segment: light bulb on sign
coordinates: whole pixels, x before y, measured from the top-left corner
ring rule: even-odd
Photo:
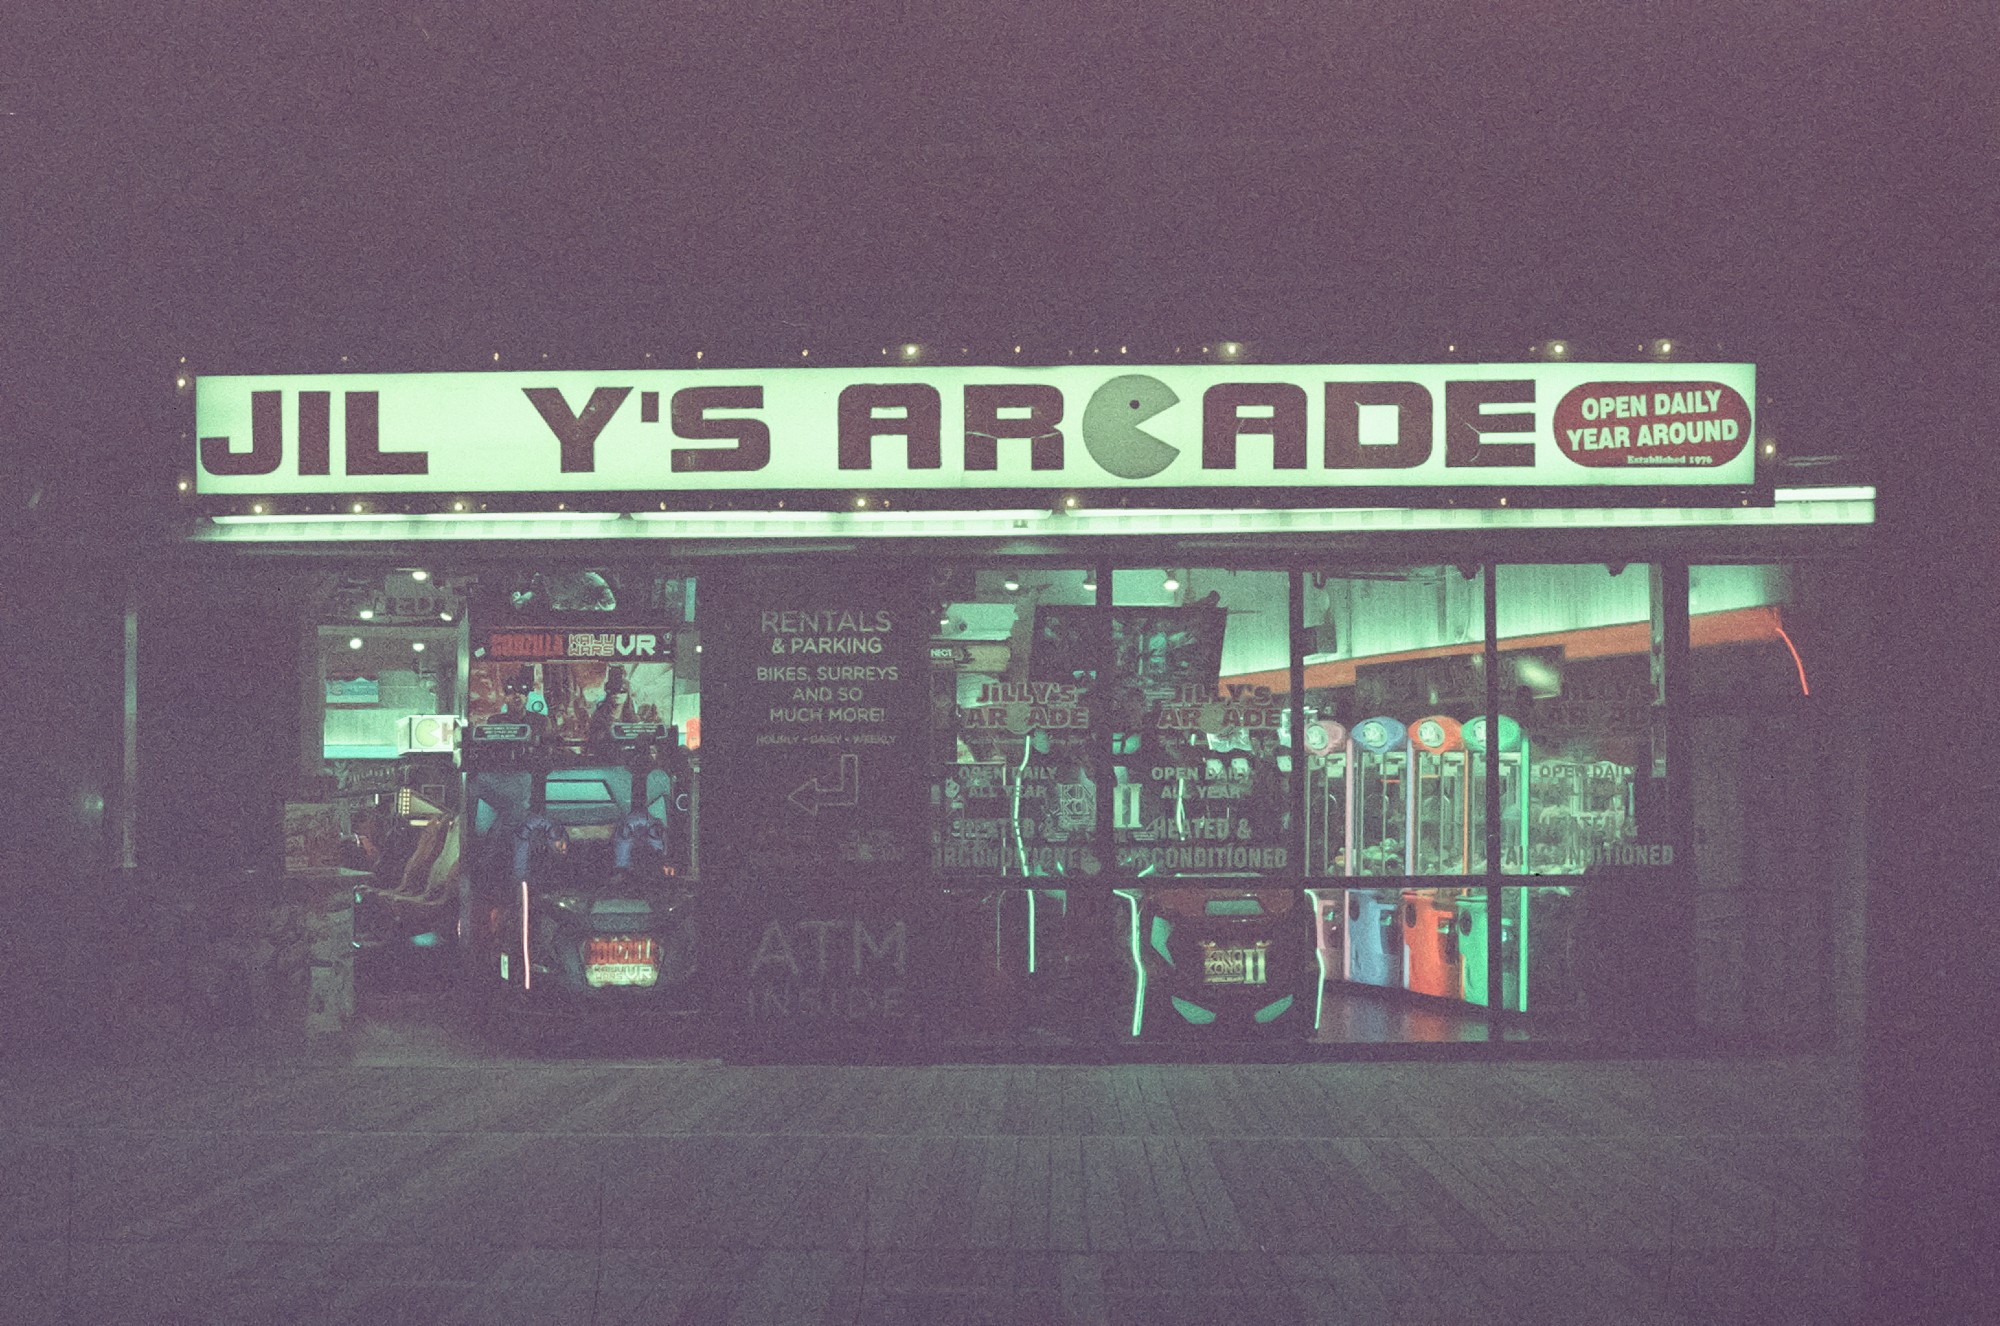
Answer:
[[[374,609],[367,607],[359,609],[357,616],[362,620],[371,620],[375,617]]]
[[[1163,588],[1166,592],[1171,593],[1178,591],[1180,584],[1179,580],[1170,573],[1163,581]]]
[[[420,653],[426,649],[426,644],[422,641],[413,641],[411,645],[412,651]]]
[[[429,574],[427,570],[418,569],[410,572],[412,579],[421,582],[429,580]]]
[[[348,641],[348,647],[352,650],[360,650],[363,646],[363,641],[361,637],[351,637]]]

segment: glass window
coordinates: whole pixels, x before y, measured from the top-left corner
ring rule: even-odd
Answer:
[[[1293,806],[1289,689],[1290,646],[1288,578],[1284,572],[1173,568],[1118,571],[1113,582],[1109,679],[1101,689],[1113,745],[1113,828],[1118,870],[1137,877],[1204,877],[1254,875],[1291,871]]]
[[[1639,846],[1667,844],[1663,664],[1653,624],[1659,612],[1650,568],[1637,564],[1501,566],[1497,570],[1502,785],[1503,874],[1579,875],[1595,866],[1641,864]]]
[[[1305,750],[1307,869],[1312,876],[1464,875],[1484,870],[1482,776],[1468,739],[1482,731],[1486,694],[1483,666],[1484,614],[1482,574],[1445,565],[1308,575],[1304,584],[1301,620],[1306,636]]]
[[[947,878],[972,875],[1047,878],[1097,875],[1105,866],[1097,838],[1097,794],[1092,733],[1101,732],[1091,700],[1103,651],[1095,575],[1082,569],[944,568],[936,577],[939,614],[931,652],[932,731],[942,735],[939,775],[933,785],[936,866]]]
[[[419,568],[335,577],[321,585],[317,610],[315,689],[320,760],[399,760],[414,754],[448,754],[456,749],[458,721],[462,714],[459,680],[461,630],[465,604],[462,581]]]
[[[1586,1035],[1592,1000],[1583,983],[1592,973],[1588,936],[1593,929],[1602,937],[1606,928],[1601,918],[1591,918],[1587,906],[1593,896],[1587,886],[1501,888],[1501,996],[1504,1008],[1532,1015],[1527,1027],[1535,1034]],[[1474,916],[1470,917],[1463,940],[1469,970],[1476,950],[1480,972],[1478,1003],[1486,1002],[1486,935],[1483,898]],[[1618,955],[1600,942],[1600,958],[1616,960]],[[1597,990],[1597,1003],[1604,1004],[1607,991]]]
[[[1810,677],[1797,637],[1803,633],[1810,644],[1813,633],[1809,624],[1802,633],[1795,572],[1784,564],[1690,566],[1690,656],[1689,701],[1701,715],[1737,714],[1782,708],[1810,694]]]
[[[645,839],[667,877],[685,877],[698,871],[698,752],[700,741],[700,636],[693,623],[695,581],[644,567],[603,566],[482,573],[472,595],[463,764],[471,775],[467,804],[473,830],[481,839],[530,815],[545,815],[563,827],[582,864],[614,855],[614,841],[643,818]]]

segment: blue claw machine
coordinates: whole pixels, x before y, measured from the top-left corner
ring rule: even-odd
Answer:
[[[1403,721],[1380,715],[1360,721],[1348,733],[1346,875],[1402,877],[1408,870],[1408,730]],[[1350,982],[1392,988],[1403,987],[1403,937],[1400,924],[1401,887],[1349,889],[1341,975]]]

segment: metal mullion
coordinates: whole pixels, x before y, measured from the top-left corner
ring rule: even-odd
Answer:
[[[1114,825],[1115,775],[1116,758],[1111,748],[1112,731],[1108,699],[1113,654],[1111,624],[1115,564],[1112,559],[1100,556],[1094,564],[1096,587],[1093,597],[1095,647],[1099,648],[1097,675],[1090,692],[1091,726],[1091,769],[1099,790],[1095,807],[1095,839],[1105,865],[1104,873],[1113,880],[1119,879]]]
[[[1691,733],[1687,723],[1690,640],[1689,568],[1686,562],[1660,563],[1658,574],[1661,596],[1665,744],[1667,757],[1668,843],[1674,857],[1671,865],[1662,884],[1687,905],[1675,908],[1692,923],[1692,890],[1681,885],[1692,882],[1692,824]],[[1667,1011],[1667,1026],[1692,1029],[1697,997],[1693,936],[1678,946],[1682,957],[1662,994],[1679,1005]]]
[[[1486,692],[1484,757],[1486,765],[1484,812],[1486,841],[1485,896],[1487,983],[1486,1020],[1489,1043],[1504,1034],[1509,1020],[1504,1006],[1505,976],[1502,943],[1503,929],[1501,911],[1503,888],[1499,883],[1502,861],[1499,725],[1499,671],[1497,621],[1497,562],[1481,565],[1484,618],[1483,653]]]
[[[1306,772],[1304,725],[1303,591],[1304,573],[1295,566],[1286,572],[1290,605],[1289,626],[1289,669],[1292,778],[1291,792],[1294,805],[1294,825],[1288,837],[1291,865],[1287,873],[1298,881],[1301,889],[1312,883],[1307,871],[1308,821],[1307,809],[1309,805]],[[1314,906],[1313,935],[1317,944],[1319,918]]]

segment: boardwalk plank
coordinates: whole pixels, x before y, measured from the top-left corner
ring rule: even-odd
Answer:
[[[1483,1166],[1479,1155],[1484,1139],[1462,1138],[1409,1138],[1401,1141],[1401,1153],[1430,1176],[1485,1232],[1485,1237],[1471,1246],[1483,1249],[1495,1247],[1519,1250],[1528,1244],[1514,1200]]]
[[[1225,1251],[1245,1251],[1254,1247],[1254,1243],[1239,1217],[1229,1190],[1215,1164],[1208,1139],[1181,1136],[1165,1140],[1179,1160],[1181,1170],[1205,1231],[1208,1248]]]
[[[1052,1250],[1068,1252],[1087,1252],[1091,1250],[1082,1141],[1076,1137],[1051,1138],[1047,1155],[1049,1204],[1048,1245]]]
[[[1138,1135],[1108,1139],[1104,1142],[1117,1176],[1128,1245],[1137,1251],[1158,1250],[1172,1246],[1162,1198],[1156,1186],[1144,1139]]]
[[[1012,1247],[1022,1252],[1044,1252],[1053,1249],[1052,1139],[1046,1136],[1028,1136],[1017,1139],[1011,1209]]]
[[[1156,1134],[1139,1139],[1144,1161],[1147,1166],[1158,1209],[1162,1236],[1167,1247],[1195,1252],[1207,1251],[1213,1244],[1203,1214],[1203,1198],[1194,1191],[1181,1156],[1178,1138]]]
[[[975,1248],[1000,1249],[1009,1247],[1012,1231],[1013,1190],[1020,1139],[1009,1134],[982,1138],[978,1182],[972,1201],[969,1224],[969,1245]]]
[[[1079,1138],[1083,1181],[1083,1216],[1088,1248],[1094,1252],[1128,1252],[1134,1247],[1125,1211],[1125,1200],[1117,1156],[1118,1140],[1099,1136]]]

